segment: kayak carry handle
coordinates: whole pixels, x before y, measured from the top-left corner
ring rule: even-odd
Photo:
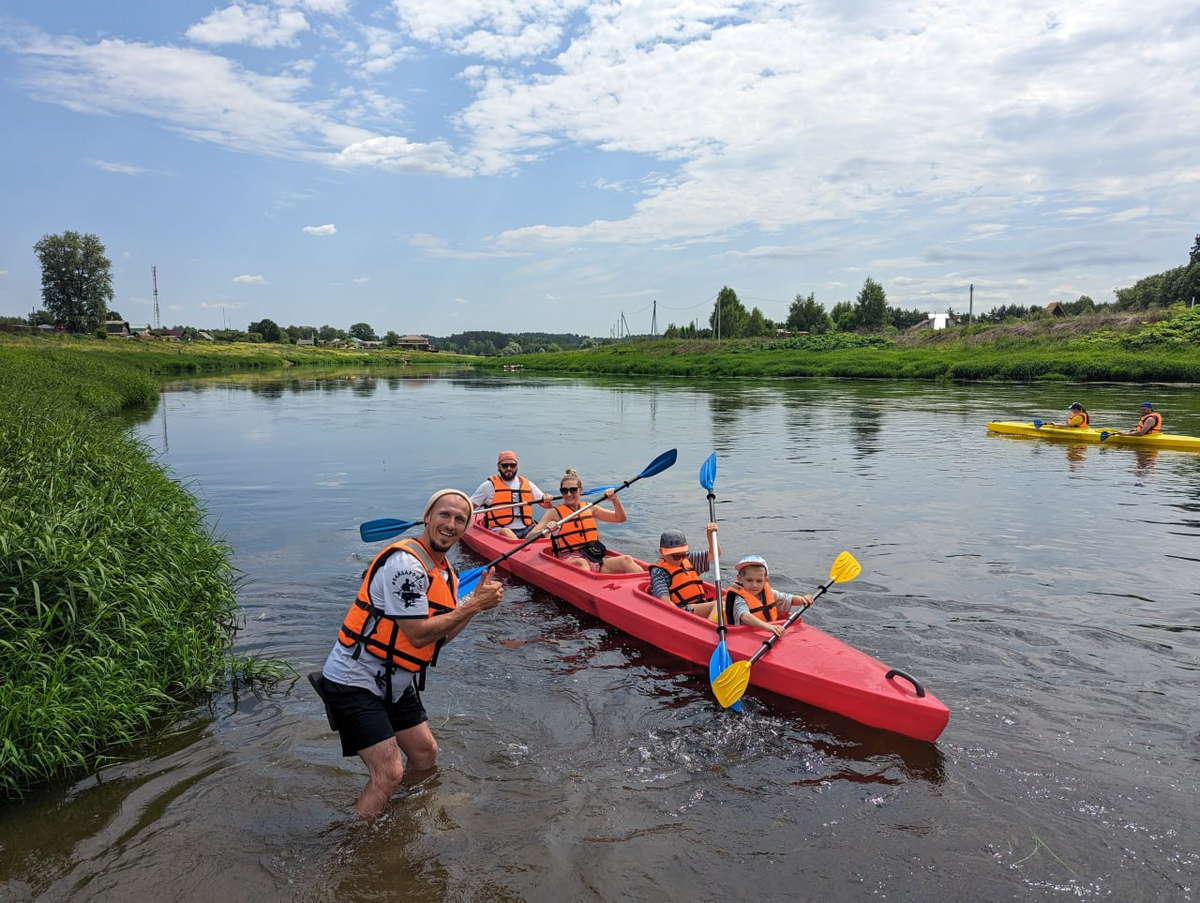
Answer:
[[[901,677],[911,683],[914,688],[918,698],[922,698],[926,696],[926,692],[918,681],[910,675],[898,669],[893,668],[886,673],[885,680],[891,680],[896,677]]]

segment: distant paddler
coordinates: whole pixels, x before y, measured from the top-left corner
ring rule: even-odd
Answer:
[[[1081,429],[1089,427],[1090,420],[1088,412],[1079,402],[1074,402],[1068,407],[1069,415],[1067,421],[1060,423],[1056,422],[1046,423],[1034,420],[1034,426],[1039,429],[1045,426],[1064,428],[1076,428]]]
[[[1155,434],[1161,432],[1163,424],[1162,415],[1154,410],[1152,404],[1148,401],[1141,403],[1141,416],[1137,426],[1129,430],[1117,431],[1116,435],[1140,436]]]

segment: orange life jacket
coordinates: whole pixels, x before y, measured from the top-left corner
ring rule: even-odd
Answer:
[[[574,514],[575,510],[564,504],[554,507],[560,523],[559,531],[551,536],[552,550],[557,554],[581,550],[586,543],[598,541],[599,537],[596,521],[589,512],[576,517],[567,518]]]
[[[1157,433],[1161,430],[1163,419],[1160,413],[1152,411],[1140,418],[1138,426],[1140,432],[1147,421],[1153,419],[1154,425],[1146,432],[1149,434]]]
[[[449,572],[449,583],[442,578],[439,566],[432,554],[418,539],[402,539],[383,549],[376,557],[364,575],[360,589],[345,618],[338,635],[338,641],[344,646],[354,649],[353,656],[356,660],[364,651],[384,661],[389,679],[397,668],[421,674],[419,689],[423,689],[425,669],[435,664],[444,639],[419,647],[414,646],[401,629],[395,618],[371,603],[369,589],[372,577],[390,556],[402,549],[417,558],[429,577],[430,585],[425,594],[429,604],[428,618],[447,613],[456,609],[458,579],[452,567],[446,560],[440,564]]]
[[[670,601],[678,607],[685,608],[689,605],[706,601],[704,586],[690,559],[686,557],[678,563],[660,559],[655,566],[666,572],[670,579]]]
[[[530,482],[524,477],[518,477],[519,486],[515,491],[506,485],[499,475],[493,475],[488,478],[494,489],[493,497],[488,506],[504,506],[512,503],[532,501],[532,490]],[[533,525],[532,509],[529,504],[522,504],[516,507],[502,507],[492,511],[485,512],[484,525],[488,529],[506,526],[518,520],[523,527]]]
[[[776,620],[778,615],[774,600],[775,596],[770,584],[766,582],[760,595],[754,595],[737,583],[732,584],[727,590],[725,598],[725,618],[727,624],[733,624],[734,608],[737,596],[741,596],[748,604],[750,613],[768,622]]]
[[[1088,428],[1090,424],[1090,418],[1087,410],[1081,410],[1077,412],[1073,411],[1068,419],[1068,426],[1076,428]],[[1077,423],[1071,423],[1077,417],[1082,419]]]

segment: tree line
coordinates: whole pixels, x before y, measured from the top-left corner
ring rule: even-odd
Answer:
[[[772,336],[781,331],[803,333],[902,331],[929,320],[929,313],[889,306],[883,286],[868,276],[854,301],[839,301],[828,312],[813,293],[796,294],[785,319],[778,323],[764,316],[758,307],[747,310],[733,289],[725,285],[718,294],[707,326],[668,324],[664,338],[748,338]],[[108,308],[113,298],[112,265],[98,236],[68,231],[45,236],[34,245],[42,269],[41,290],[43,310],[31,312],[30,317],[0,317],[0,324],[37,326],[51,323],[67,332],[106,336],[105,321],[117,313]],[[1196,235],[1187,264],[1141,279],[1131,287],[1117,289],[1112,304],[1097,304],[1088,295],[1060,305],[1064,313],[1075,315],[1108,308],[1124,311],[1146,310],[1178,303],[1193,304],[1200,293],[1200,234]],[[467,354],[493,356],[555,351],[590,346],[597,340],[572,334],[471,331],[444,337],[428,337],[435,348]],[[293,343],[307,338],[324,345],[340,340],[378,341],[394,348],[402,338],[393,330],[380,337],[368,323],[355,323],[346,331],[332,326],[292,325],[282,327],[269,318],[249,323],[245,331],[230,329],[206,331],[217,341]],[[1000,323],[1048,315],[1044,306],[1002,305],[975,317],[979,323]],[[201,331],[192,327],[174,327],[188,337],[197,337]],[[951,308],[946,311],[953,319],[958,316]]]

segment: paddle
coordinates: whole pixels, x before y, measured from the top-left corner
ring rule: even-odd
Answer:
[[[1041,429],[1045,422],[1036,419],[1031,422],[1035,429]]]
[[[1100,432],[1099,438],[1102,443],[1106,441],[1110,437],[1119,434],[1116,432],[1112,432],[1104,430]]]
[[[393,518],[380,518],[360,524],[360,538],[365,542],[377,542],[403,533],[415,526],[423,525],[423,521],[410,521]],[[508,504],[488,506],[475,509],[476,514],[509,508],[519,507],[526,504],[539,504],[535,502],[515,502]],[[617,488],[615,485],[601,486],[586,490],[584,494],[591,494],[605,491],[610,488]],[[550,497],[552,501],[561,499],[562,495]]]
[[[725,642],[726,628],[720,578],[720,567],[717,541],[715,536],[710,535],[710,554],[713,566],[716,601],[718,643],[709,663],[710,681],[714,686],[715,693],[717,678],[733,663]],[[717,471],[717,461],[715,451],[702,464],[699,474],[699,483],[707,492],[710,520],[715,523],[715,497],[714,488]],[[731,705],[740,712],[740,703],[735,700]],[[721,703],[727,707],[731,704]]]
[[[749,660],[734,662],[723,671],[713,683],[713,689],[721,705],[728,707],[740,700],[748,685],[752,665],[767,653],[779,636],[772,634],[753,655]],[[813,597],[813,601],[802,606],[792,613],[783,625],[784,632],[831,586],[836,582],[846,582],[854,579],[861,571],[861,567],[855,558],[847,551],[843,551],[837,557],[831,568],[829,581],[820,587]]]
[[[461,573],[458,578],[458,593],[459,599],[470,593],[485,572],[542,537],[542,531],[533,534],[505,553],[481,566]],[[618,492],[640,479],[656,475],[669,468],[676,462],[677,449],[671,449],[657,456],[642,472],[619,485],[605,488],[611,488]],[[560,521],[560,525],[566,521],[579,516],[604,501],[599,500],[581,507]]]

